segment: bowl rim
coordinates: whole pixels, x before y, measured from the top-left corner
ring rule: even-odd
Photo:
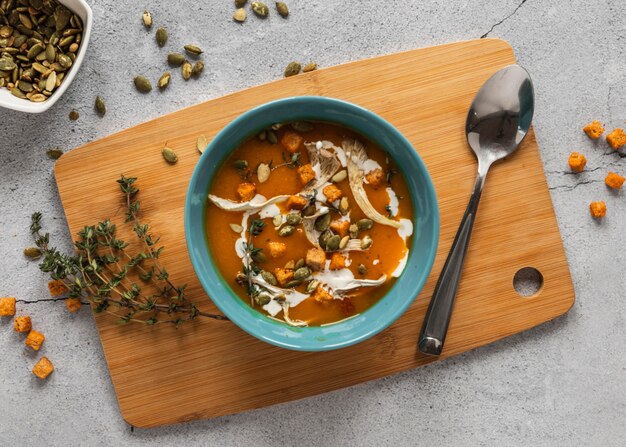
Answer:
[[[295,96],[270,101],[252,108],[239,115],[220,130],[208,145],[195,167],[190,180],[185,201],[184,221],[187,249],[195,272],[203,288],[213,303],[238,327],[249,334],[272,345],[298,351],[323,351],[347,347],[368,339],[390,326],[409,308],[421,291],[433,267],[439,240],[439,206],[431,177],[416,149],[393,125],[375,113],[360,106],[343,100],[320,96]],[[225,136],[239,128],[248,120],[259,115],[271,115],[269,109],[295,105],[308,105],[312,108],[327,106],[348,110],[359,115],[364,119],[372,120],[404,148],[410,148],[408,155],[416,166],[426,188],[420,194],[432,208],[429,219],[432,223],[432,239],[427,241],[428,253],[417,254],[424,257],[424,267],[417,277],[403,280],[410,265],[415,263],[417,240],[414,233],[406,268],[391,289],[366,311],[351,318],[323,326],[296,328],[274,320],[251,307],[237,296],[220,272],[207,246],[204,231],[200,237],[203,245],[199,251],[194,249],[194,244],[198,244],[198,232],[192,232],[192,213],[199,205],[193,195],[202,193],[201,215],[205,216],[208,192],[215,173],[208,174],[206,182],[200,182],[201,172],[210,162],[210,158]],[[400,296],[391,310],[371,318],[364,318],[379,306],[392,306],[388,303],[382,304],[401,283],[412,290],[409,297]],[[255,129],[231,146],[217,161],[216,166],[221,165],[230,152],[238,147],[240,143],[260,129]],[[374,323],[363,324],[361,329],[355,331],[350,323],[374,318]],[[319,121],[334,122],[348,128],[352,127],[334,116]],[[342,326],[357,334],[347,338],[336,334],[341,332]],[[207,258],[210,269],[201,272],[202,254]],[[339,338],[339,342],[327,343],[323,334]],[[378,143],[379,140],[359,130],[360,134]],[[312,333],[307,339],[296,335],[305,331]],[[411,191],[412,205],[417,206],[415,194]],[[308,118],[297,116],[294,120],[303,120]],[[406,178],[407,174],[403,167],[399,166]],[[415,224],[415,210],[412,220]],[[273,123],[268,121],[266,127]]]
[[[82,64],[89,43],[93,22],[93,13],[91,8],[85,0],[57,0],[62,4],[67,7],[74,13],[80,16],[83,21],[83,32],[82,41],[74,62],[67,76],[57,90],[45,101],[38,103],[15,97],[7,90],[3,88],[0,92],[0,107],[15,111],[36,114],[45,112],[53,106],[63,95],[72,83]]]

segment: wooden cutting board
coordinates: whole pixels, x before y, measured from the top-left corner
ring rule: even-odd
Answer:
[[[315,395],[423,365],[435,360],[419,354],[416,343],[425,310],[471,192],[477,164],[464,139],[464,122],[469,103],[483,82],[497,70],[516,61],[509,44],[497,39],[483,39],[415,50],[341,65],[255,87],[167,115],[73,150],[56,162],[55,173],[71,234],[76,234],[81,227],[109,217],[123,227],[123,208],[116,181],[120,174],[137,177],[144,218],[167,246],[162,259],[175,282],[188,284],[189,295],[195,297],[203,310],[217,311],[196,280],[186,249],[183,222],[184,201],[190,175],[199,156],[194,146],[199,133],[211,137],[236,116],[266,101],[297,95],[321,95],[347,100],[374,111],[397,127],[416,146],[434,181],[441,211],[441,235],[437,257],[428,282],[409,310],[387,330],[364,343],[337,351],[318,353],[295,352],[277,348],[252,338],[230,322],[198,320],[177,330],[171,327],[118,326],[111,316],[97,315],[96,321],[123,418],[134,426],[149,427],[228,414]],[[449,357],[530,328],[564,314],[574,303],[574,292],[535,138],[531,131],[518,152],[492,168],[482,199],[442,359]],[[514,273],[529,265],[543,273],[543,288],[531,298],[521,298],[513,288]],[[179,163],[167,166],[159,153],[165,142],[179,154]],[[126,229],[122,236],[131,237]]]

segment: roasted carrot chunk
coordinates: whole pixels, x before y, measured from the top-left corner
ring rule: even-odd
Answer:
[[[338,270],[342,269],[346,267],[346,257],[340,253],[336,252],[334,252],[331,257],[331,259],[329,267],[330,270]]]
[[[613,149],[618,150],[626,144],[626,134],[621,128],[617,128],[607,135],[606,139],[608,143]]]
[[[625,179],[625,177],[613,172],[609,172],[606,177],[605,180],[605,184],[610,187],[614,189],[620,189],[624,183]]]
[[[601,123],[597,120],[593,120],[592,122],[583,127],[583,131],[586,133],[589,138],[594,139],[594,140],[599,138],[604,132],[604,128]]]
[[[253,183],[240,183],[237,188],[237,192],[241,200],[245,202],[251,200],[256,194],[256,187]]]
[[[601,218],[605,217],[606,213],[606,205],[604,201],[597,201],[595,202],[591,202],[590,205],[590,210],[592,217],[597,218]]]
[[[288,131],[283,134],[281,140],[281,144],[285,150],[291,153],[297,152],[301,147],[304,141],[303,137],[297,133],[292,131]]]
[[[569,157],[568,163],[572,171],[579,173],[583,171],[587,161],[585,156],[577,152],[572,152]]]

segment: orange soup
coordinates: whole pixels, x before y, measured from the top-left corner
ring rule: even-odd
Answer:
[[[296,326],[317,326],[336,322],[357,315],[372,306],[387,292],[404,268],[413,227],[411,220],[413,209],[405,181],[384,150],[351,130],[329,123],[296,122],[273,126],[245,142],[228,157],[216,174],[211,186],[206,213],[206,230],[212,256],[223,277],[244,301],[269,316]]]

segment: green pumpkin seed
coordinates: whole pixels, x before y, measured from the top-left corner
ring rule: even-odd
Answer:
[[[156,41],[159,46],[159,47],[163,47],[166,43],[168,39],[168,34],[165,28],[161,27],[159,28],[158,28],[155,35]]]
[[[328,241],[333,235],[332,231],[328,230],[326,230],[321,233],[318,239],[319,245],[323,248],[327,247],[326,246]]]
[[[17,68],[17,66],[12,60],[5,58],[0,58],[0,70],[3,71],[11,71]]]
[[[277,144],[278,142],[277,136],[275,132],[270,128],[268,128],[267,130],[266,128],[267,140],[272,144]]]
[[[262,263],[266,261],[267,259],[266,255],[262,252],[257,252],[251,255],[252,259],[255,263]]]
[[[61,54],[57,56],[57,61],[59,65],[65,69],[66,69],[70,68],[73,62],[69,56],[62,54]]]
[[[37,259],[42,256],[42,251],[37,247],[26,247],[23,252],[25,256],[31,259]]]
[[[170,65],[178,67],[179,66],[185,61],[185,57],[183,54],[179,53],[169,53],[167,57],[168,62]]]
[[[196,77],[200,76],[200,75],[204,69],[204,62],[202,61],[197,61],[193,66],[192,71],[192,75]]]
[[[153,22],[151,14],[149,11],[145,10],[142,15],[142,21],[144,26],[148,29],[150,29],[152,26]]]
[[[4,25],[0,27],[0,37],[4,38],[8,38],[12,35],[13,31],[13,28],[9,25]]]
[[[271,170],[268,164],[264,163],[260,163],[257,169],[257,177],[259,182],[262,183],[266,182],[269,178],[271,173]]]
[[[71,110],[69,114],[69,119],[73,121],[74,121],[78,120],[79,116],[79,113],[75,110]]]
[[[106,106],[104,101],[102,97],[98,95],[95,100],[95,108],[97,112],[101,117],[105,115],[106,113]]]
[[[244,170],[248,168],[248,164],[246,160],[236,160],[233,162],[233,166],[238,170]]]
[[[278,233],[279,236],[282,237],[286,237],[292,235],[295,231],[295,227],[294,227],[290,225],[286,225],[280,229]]]
[[[307,267],[299,267],[294,273],[294,279],[297,280],[301,281],[306,279],[311,276],[311,270]]]
[[[346,215],[350,209],[349,204],[349,200],[348,198],[344,196],[340,201],[339,208],[339,210],[342,215]]]
[[[182,76],[184,80],[189,80],[191,76],[193,69],[192,64],[188,61],[184,61],[181,71],[182,71]]]
[[[240,234],[242,231],[243,233],[243,228],[241,225],[233,223],[229,224],[229,225],[232,231],[238,234]]]
[[[252,11],[260,17],[267,17],[269,13],[269,8],[263,2],[255,1],[251,4]]]
[[[165,71],[159,79],[157,83],[158,87],[162,90],[166,88],[169,84],[171,78],[171,74],[169,71]]]
[[[328,229],[330,225],[330,222],[331,218],[330,213],[328,213],[318,217],[315,221],[314,226],[314,228],[318,231],[322,232]]]
[[[62,6],[58,6],[54,12],[54,20],[55,18],[56,31],[59,32],[65,29],[68,25],[73,14],[66,8]]]
[[[138,90],[143,93],[147,93],[151,91],[152,90],[152,86],[149,80],[146,78],[142,76],[138,76],[134,78],[134,84],[137,89]]]
[[[272,218],[272,223],[277,229],[282,223],[282,216],[281,215],[277,215]]]
[[[310,62],[303,67],[302,71],[305,73],[307,73],[313,71],[317,69],[317,64],[313,62]]]
[[[335,183],[339,183],[343,181],[347,178],[347,171],[344,169],[342,169],[334,175],[331,179],[331,181]]]
[[[55,61],[56,57],[56,51],[54,46],[50,44],[46,45],[45,54],[46,59],[49,63],[53,63]]]
[[[284,77],[290,77],[299,74],[301,70],[301,64],[297,62],[290,62],[287,66],[284,71]]]
[[[338,235],[333,235],[333,236],[329,238],[326,244],[326,251],[336,251],[339,247],[341,241],[341,237]]]
[[[235,6],[238,8],[242,8],[247,2],[247,0],[235,0]]]
[[[362,275],[366,274],[367,273],[367,269],[365,265],[364,264],[360,264],[358,267],[358,273]]]
[[[368,235],[366,235],[361,241],[361,248],[364,250],[369,249],[371,246],[373,242],[373,239]]]
[[[290,281],[285,284],[285,288],[294,288],[299,286],[302,282],[302,280],[297,280],[295,279]]]
[[[277,2],[275,3],[277,11],[281,17],[286,18],[289,14],[289,10],[287,5],[283,2]]]
[[[20,80],[17,84],[17,87],[23,92],[28,93],[32,91],[33,91],[33,86],[31,83],[24,81]]]
[[[306,287],[306,293],[308,293],[310,294],[314,292],[320,284],[320,281],[316,280],[313,280],[309,282]]]
[[[290,123],[290,126],[295,130],[299,132],[308,132],[312,131],[314,127],[312,123],[305,121],[298,121]]]
[[[294,266],[294,269],[297,270],[305,266],[305,259],[303,258],[301,258],[297,261],[296,262]]]
[[[305,217],[309,217],[316,213],[316,209],[315,205],[307,205],[302,211],[302,216]]]
[[[233,17],[234,20],[241,23],[245,21],[247,17],[247,13],[245,9],[243,8],[239,8],[234,12]]]
[[[350,239],[350,237],[348,234],[341,239],[339,246],[339,249],[344,249],[347,245]]]
[[[198,138],[196,143],[196,147],[198,151],[202,154],[206,148],[208,144],[207,138],[203,135],[201,134]]]
[[[373,226],[374,222],[370,219],[364,218],[356,222],[356,224],[359,230],[370,230]]]
[[[255,300],[259,306],[264,306],[268,304],[271,300],[271,296],[266,292],[262,292],[255,296]]]
[[[31,47],[27,53],[27,57],[32,60],[33,59],[39,54],[44,51],[45,51],[45,48],[42,44],[38,43]]]
[[[28,15],[24,14],[19,14],[19,19],[23,26],[25,26],[27,29],[32,30],[33,26],[33,24]]]
[[[45,95],[37,93],[38,94],[32,94],[29,98],[28,95],[27,94],[28,99],[30,99],[31,102],[42,102],[46,100],[47,98]]]
[[[56,72],[52,71],[46,80],[45,85],[45,90],[52,92],[56,87],[57,81],[57,76]],[[72,111],[71,113],[70,111],[70,118],[71,120],[72,113],[76,111]],[[77,120],[78,118],[78,112],[76,112],[76,118]]]
[[[162,149],[162,155],[165,160],[169,163],[171,164],[175,164],[178,160],[177,153],[176,155],[175,151],[170,148],[166,146]]]
[[[195,45],[185,45],[184,48],[186,52],[190,55],[194,56],[198,56],[202,54],[203,50],[199,47]]]
[[[275,276],[275,275],[268,271],[262,270],[260,274],[261,274],[262,278],[269,284],[275,286],[278,284],[277,280]]]
[[[301,224],[302,218],[299,214],[295,213],[291,213],[286,216],[286,223],[293,226]]]
[[[59,147],[48,150],[46,153],[48,157],[54,160],[56,160],[62,156],[63,154],[63,152]]]
[[[68,51],[71,53],[75,53],[77,52],[79,47],[78,43],[74,42],[69,46]]]

